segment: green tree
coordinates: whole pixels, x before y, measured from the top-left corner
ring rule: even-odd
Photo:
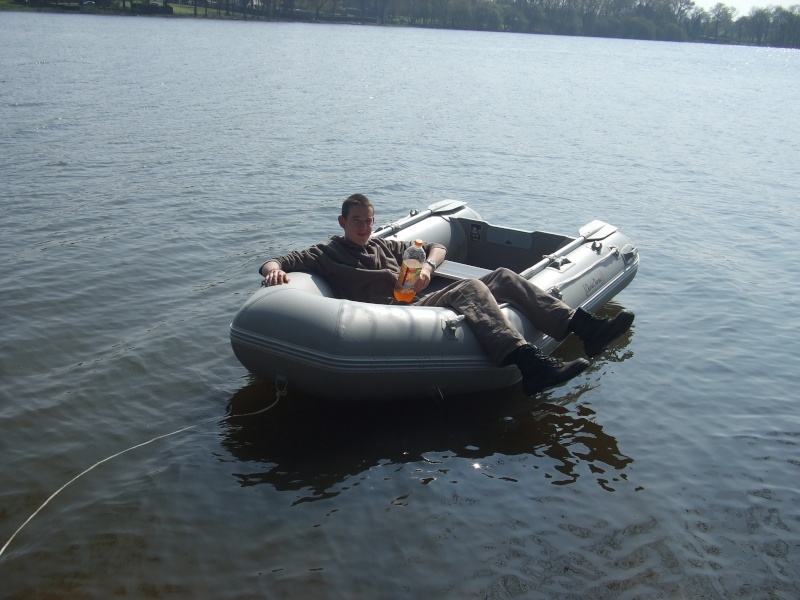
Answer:
[[[621,37],[629,39],[651,40],[655,40],[655,26],[652,21],[639,16],[627,16],[622,21],[622,30]]]
[[[690,39],[697,39],[705,35],[705,30],[710,20],[709,13],[704,9],[696,7],[689,14],[687,25],[687,32]]]
[[[671,0],[669,3],[670,8],[676,22],[680,24],[685,20],[690,12],[695,8],[695,4],[694,0]]]
[[[713,38],[717,40],[721,32],[727,33],[733,19],[736,9],[731,8],[722,3],[717,3],[710,11],[713,30]]]
[[[472,6],[469,0],[452,0],[449,6],[449,17],[454,27],[459,29],[468,28],[472,22]]]
[[[771,45],[779,47],[792,47],[796,48],[800,47],[800,6],[796,5],[788,10],[782,7],[773,8],[772,17]]]
[[[687,34],[684,28],[676,23],[668,23],[659,31],[659,39],[663,41],[682,42],[687,40]]]
[[[766,8],[752,8],[747,22],[750,39],[750,43],[754,43],[759,46],[766,44],[771,22],[771,11]]]

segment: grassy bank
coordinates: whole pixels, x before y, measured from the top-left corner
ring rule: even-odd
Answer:
[[[204,7],[198,5],[196,14],[194,5],[167,3],[172,9],[172,14],[166,14],[162,12],[144,12],[133,9],[131,1],[126,1],[125,7],[119,2],[108,2],[103,5],[99,1],[92,4],[84,4],[78,1],[52,2],[38,2],[22,3],[11,0],[0,0],[0,11],[45,12],[85,13],[106,14],[149,14],[153,16],[182,17],[198,17],[220,19],[240,19],[244,16],[240,13],[229,12],[227,16],[224,10],[218,14],[216,8],[210,8],[206,11]],[[160,9],[163,4],[159,3],[153,7]],[[247,18],[252,18],[249,14]]]

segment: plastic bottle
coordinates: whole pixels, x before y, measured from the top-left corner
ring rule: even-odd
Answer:
[[[413,244],[406,249],[403,256],[403,261],[394,291],[394,296],[397,301],[404,302],[411,302],[415,296],[414,286],[418,279],[423,265],[426,259],[426,255],[422,247],[423,243],[422,240],[416,239]]]

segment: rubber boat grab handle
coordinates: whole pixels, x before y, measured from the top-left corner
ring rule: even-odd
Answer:
[[[460,209],[466,206],[465,201],[451,200],[445,200],[431,204],[425,211],[420,211],[412,210],[409,216],[393,223],[381,226],[373,232],[373,237],[385,237],[392,235],[433,215],[438,214],[452,212]]]

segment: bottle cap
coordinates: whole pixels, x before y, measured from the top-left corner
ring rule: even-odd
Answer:
[[[421,246],[423,245],[423,241],[420,239],[417,239],[413,241],[416,246]]]

